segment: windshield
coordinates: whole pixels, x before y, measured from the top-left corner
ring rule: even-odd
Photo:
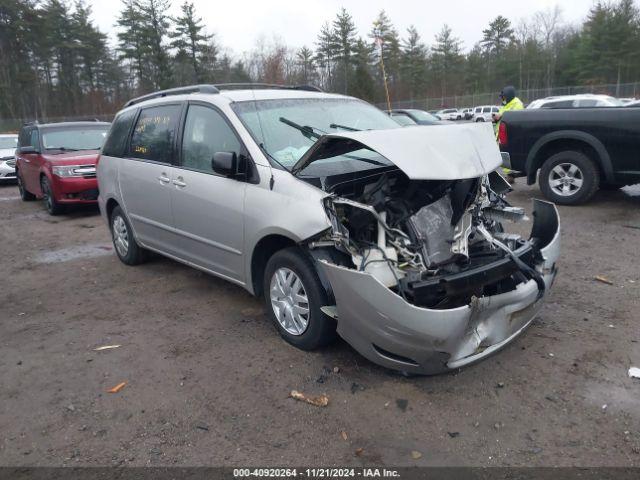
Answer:
[[[17,137],[0,137],[0,149],[15,149],[17,146]]]
[[[232,107],[257,142],[261,144],[268,154],[289,171],[321,135],[348,131],[399,128],[396,122],[382,111],[364,102],[354,99],[324,99],[290,99],[260,100],[235,103]],[[350,155],[343,158],[346,163],[362,163],[362,169],[371,168],[371,164],[367,162],[354,162],[354,158]],[[359,167],[354,167],[349,170],[359,170]]]
[[[405,126],[410,125],[414,125],[417,123],[416,122],[406,115],[402,114],[392,114],[392,118],[396,121],[401,125]]]
[[[427,112],[420,110],[410,110],[411,115],[412,115],[417,119],[420,121],[438,121],[439,119],[433,115]]]
[[[101,148],[106,136],[109,126],[102,126],[100,127],[90,127],[66,128],[63,130],[44,130],[42,135],[44,150],[65,150],[69,151],[84,150],[96,150]]]

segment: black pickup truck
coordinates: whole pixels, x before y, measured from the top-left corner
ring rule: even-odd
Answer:
[[[609,107],[604,108],[536,109],[506,112],[500,125],[498,136],[505,166],[517,172],[515,176],[526,176],[528,185],[534,184],[538,178],[543,195],[555,203],[570,205],[586,202],[600,188],[618,188],[625,185],[640,183],[640,108]]]

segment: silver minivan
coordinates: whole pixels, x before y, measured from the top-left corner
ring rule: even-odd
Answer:
[[[429,374],[458,368],[483,358],[510,342],[527,327],[538,312],[555,276],[560,243],[558,214],[553,204],[535,200],[531,238],[505,232],[506,223],[528,220],[523,210],[509,205],[504,196],[511,188],[495,170],[502,164],[490,124],[450,124],[402,128],[385,113],[359,99],[317,91],[309,87],[271,88],[201,85],[158,92],[130,101],[116,116],[98,162],[99,204],[120,260],[129,265],[141,264],[150,250],[235,283],[264,298],[269,316],[285,340],[302,349],[315,349],[331,342],[337,333],[365,357],[387,367],[412,373]]]

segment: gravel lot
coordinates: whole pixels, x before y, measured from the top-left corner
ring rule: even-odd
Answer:
[[[640,189],[599,193],[588,206],[562,208],[563,254],[558,279],[545,307],[530,329],[507,349],[475,366],[445,376],[406,378],[367,362],[342,341],[320,352],[306,353],[284,344],[263,313],[262,303],[238,287],[160,257],[138,268],[121,265],[112,250],[108,231],[95,209],[81,210],[59,217],[50,217],[39,202],[21,203],[16,186],[0,186],[2,288],[0,292],[0,465],[235,465],[239,466],[420,465],[539,465],[640,466],[640,381],[627,377],[629,366],[640,366],[640,271],[638,257],[640,241]],[[311,394],[327,393],[331,402],[323,409],[287,398],[292,388]],[[511,196],[512,203],[530,208],[530,198],[540,195],[537,189],[520,184]],[[96,353],[95,347],[119,343],[122,347]],[[120,382],[128,382],[119,393],[105,393]],[[593,280],[596,275],[606,276],[613,286]]]

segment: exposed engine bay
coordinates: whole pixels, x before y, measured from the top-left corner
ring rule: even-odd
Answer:
[[[412,180],[398,168],[385,171],[342,182],[328,182],[323,186],[331,195],[325,198],[325,207],[331,223],[331,231],[309,244],[315,257],[327,259],[332,263],[367,273],[413,305],[434,309],[449,309],[469,304],[473,297],[495,295],[513,290],[519,284],[534,279],[543,295],[545,288],[544,280],[534,266],[540,259],[535,242],[503,231],[503,223],[527,220],[523,209],[511,207],[503,197],[510,189],[507,182],[496,172],[476,178],[453,180]]]

